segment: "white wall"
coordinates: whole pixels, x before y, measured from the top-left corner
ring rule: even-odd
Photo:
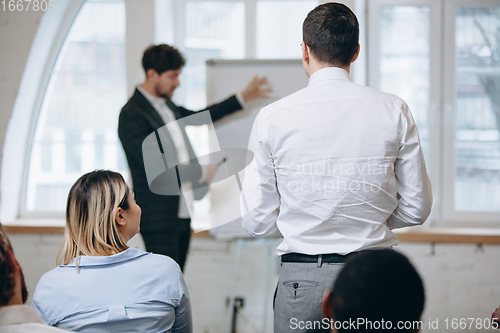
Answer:
[[[0,12],[0,20],[3,26],[0,30],[0,40],[1,46],[0,57],[0,77],[1,87],[0,92],[6,94],[5,98],[0,99],[0,117],[2,121],[0,125],[0,192],[0,219],[4,222],[13,222],[18,216],[20,198],[26,159],[30,144],[30,133],[35,124],[42,99],[42,94],[49,79],[51,70],[67,32],[80,8],[85,0],[74,0],[70,1],[54,0],[55,9],[46,11]]]
[[[421,243],[402,243],[396,249],[408,256],[422,276],[426,290],[426,305],[422,319],[427,327],[430,317],[433,321],[438,317],[440,324],[440,330],[430,330],[426,327],[422,332],[448,332],[444,328],[444,320],[448,317],[451,324],[452,318],[489,318],[494,309],[500,305],[500,288],[498,288],[500,273],[500,245],[485,245],[481,248],[474,244],[436,244],[433,252],[431,244]],[[233,270],[236,246],[236,241],[219,241],[209,238],[193,238],[185,272],[185,277],[192,301],[195,333],[224,333],[229,312],[225,301],[232,293]],[[264,303],[268,313],[267,332],[272,332],[272,298],[277,279],[278,269],[278,260],[273,247],[270,258],[271,267],[269,277],[270,287],[266,290],[268,247],[253,245],[242,247],[241,266],[234,294],[245,298],[245,305],[238,317],[238,333],[261,333]],[[63,237],[59,235],[32,235],[14,234],[10,236],[17,258],[24,271],[30,295],[32,295],[38,279],[47,271],[55,267],[55,258]],[[459,332],[478,332],[474,329]],[[405,292],[400,290],[391,290],[387,292]]]
[[[23,74],[33,41],[42,17],[43,11],[34,12],[34,11],[21,12],[13,11],[0,11],[0,165],[2,165],[3,151],[7,129],[17,97]],[[0,200],[7,196],[3,191],[0,195]],[[25,120],[29,123],[29,118]]]
[[[40,11],[36,12],[32,11],[24,12],[20,12],[0,11],[0,114],[0,153],[2,152],[6,130],[17,95],[22,76],[35,34],[37,30],[43,13]]]
[[[479,246],[475,244],[436,244],[433,249],[432,244],[410,243],[402,243],[396,249],[407,255],[417,268],[423,278],[427,297],[425,309],[422,319],[427,327],[421,332],[449,332],[453,331],[444,329],[444,321],[447,317],[451,325],[452,318],[490,318],[492,313],[500,304],[500,289],[498,288],[500,275],[500,260],[499,262],[500,245],[489,245]],[[433,320],[439,319],[439,330],[428,330],[429,317]],[[459,332],[486,332],[483,330],[467,329]]]

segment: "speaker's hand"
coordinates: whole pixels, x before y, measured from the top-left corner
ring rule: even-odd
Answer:
[[[256,75],[252,80],[247,86],[241,93],[242,96],[246,103],[247,102],[259,98],[268,98],[272,90],[266,85],[268,84],[267,77],[264,76],[260,78]]]
[[[216,173],[218,168],[216,165],[212,164],[208,164],[207,166],[206,164],[206,174],[205,183],[206,181],[209,185]]]

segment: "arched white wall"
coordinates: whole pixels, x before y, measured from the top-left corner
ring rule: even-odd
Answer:
[[[11,50],[11,53],[2,51],[1,72],[2,91],[12,93],[5,99],[1,98],[1,134],[5,133],[5,140],[3,144],[0,179],[0,220],[5,223],[15,221],[19,210],[26,161],[29,156],[33,129],[36,123],[41,103],[54,65],[69,28],[85,0],[63,1],[55,1],[55,7],[54,11],[38,12],[5,12],[0,16],[2,27],[0,37],[0,42],[3,50]],[[27,16],[33,16],[33,21],[40,24],[33,25]],[[9,57],[3,60],[5,53]],[[4,125],[8,123],[6,131]]]

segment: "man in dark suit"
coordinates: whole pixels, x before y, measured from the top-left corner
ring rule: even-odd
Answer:
[[[142,152],[142,145],[145,138],[156,130],[173,121],[175,126],[169,126],[167,133],[171,145],[162,147],[164,153],[180,160],[190,160],[189,164],[181,165],[190,171],[186,174],[194,188],[203,182],[210,183],[217,169],[215,165],[200,166],[182,124],[177,126],[175,120],[197,113],[176,105],[171,101],[174,91],[180,84],[178,79],[185,61],[179,50],[165,44],[148,47],[144,54],[142,62],[146,75],[144,83],[138,86],[133,95],[122,109],[119,117],[118,134],[126,155],[132,178],[137,203],[142,208],[141,233],[148,251],[166,255],[174,258],[183,270],[188,250],[191,234],[189,211],[187,207],[192,201],[186,196],[185,200],[178,196],[163,196],[151,192],[147,181]],[[267,82],[265,78],[255,78],[245,90],[220,103],[207,107],[213,122],[233,112],[242,109],[245,102],[262,97],[266,97],[270,90],[263,87]]]

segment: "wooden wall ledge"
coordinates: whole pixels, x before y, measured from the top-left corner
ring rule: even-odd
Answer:
[[[5,230],[10,234],[64,234],[64,227],[56,226],[39,226],[17,225],[4,225]]]
[[[485,244],[500,244],[500,228],[436,228],[418,229],[412,230],[412,228],[405,228],[407,229],[395,230],[395,233],[401,242],[414,242],[437,243],[462,243]]]
[[[22,225],[16,225],[13,224],[9,225],[4,225],[5,230],[10,234],[40,234],[57,235],[57,234],[64,235],[64,227],[60,226],[44,226]],[[199,238],[207,238],[211,237],[208,230],[197,232],[192,231],[192,237]]]
[[[396,230],[395,232],[401,242],[436,243],[461,243],[484,244],[500,244],[500,228],[430,228],[426,229],[420,228],[405,228],[407,229]],[[64,227],[58,226],[44,226],[22,225],[14,225],[4,225],[7,232],[11,234],[64,234]],[[202,232],[192,233],[193,237],[200,238],[210,238],[210,231],[200,231]]]

